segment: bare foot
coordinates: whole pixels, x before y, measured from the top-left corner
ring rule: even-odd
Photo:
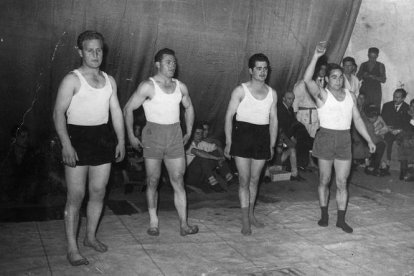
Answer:
[[[260,222],[256,219],[254,215],[250,215],[250,219],[249,217],[250,221],[251,225],[252,225],[258,228],[264,228],[265,226],[265,224],[261,222]]]
[[[249,227],[245,227],[243,226],[241,230],[241,232],[244,236],[248,236],[252,234],[251,228]]]
[[[94,240],[90,240],[86,238],[85,238],[83,243],[84,245],[85,246],[93,248],[95,251],[100,252],[102,253],[107,251],[108,249],[108,247],[97,239],[95,238]]]
[[[67,255],[67,259],[69,263],[73,266],[89,265],[87,264],[89,264],[88,260],[84,257],[78,252],[68,252]]]

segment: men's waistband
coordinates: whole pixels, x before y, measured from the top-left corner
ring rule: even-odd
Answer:
[[[318,108],[314,107],[298,107],[298,110],[315,110]]]

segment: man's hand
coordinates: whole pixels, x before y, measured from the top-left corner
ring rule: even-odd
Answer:
[[[226,144],[225,148],[224,149],[224,156],[229,159],[231,159],[230,152],[231,144]]]
[[[142,148],[143,146],[142,142],[136,137],[134,136],[130,137],[129,138],[130,144],[134,149],[139,151],[141,146]]]
[[[62,148],[62,160],[64,164],[71,167],[75,167],[76,165],[76,161],[79,161],[76,151],[73,147],[72,145],[67,145]]]
[[[116,162],[120,162],[124,159],[125,155],[125,145],[122,143],[118,143],[116,147],[115,154]]]
[[[273,159],[274,153],[274,148],[272,147],[270,147],[270,158],[267,160],[269,161]]]
[[[375,153],[376,149],[376,145],[371,141],[369,143],[368,141],[369,152],[371,153]]]
[[[185,146],[188,142],[191,136],[191,135],[187,133],[187,135],[186,133],[183,137],[183,143]]]

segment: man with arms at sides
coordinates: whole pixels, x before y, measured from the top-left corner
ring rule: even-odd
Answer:
[[[315,100],[318,110],[318,115],[320,123],[320,128],[316,135],[313,148],[313,155],[318,158],[319,170],[319,185],[318,189],[321,212],[321,218],[318,222],[319,225],[324,227],[328,226],[328,209],[329,189],[328,185],[331,179],[332,165],[335,169],[337,190],[336,197],[338,212],[338,216],[336,226],[348,233],[352,233],[353,229],[349,225],[345,223],[345,215],[348,197],[347,184],[347,179],[350,171],[352,158],[351,149],[351,136],[350,131],[352,119],[357,130],[367,142],[371,153],[375,152],[375,145],[372,141],[362,120],[357,108],[355,96],[347,90],[343,88],[343,70],[338,64],[329,64],[325,79],[327,83],[326,88],[322,88],[316,84],[312,77],[317,59],[325,53],[327,47],[321,42],[316,48],[312,59],[305,72],[304,79],[309,92]]]
[[[107,252],[107,246],[95,238],[99,219],[101,215],[107,182],[110,174],[111,162],[116,158],[117,163],[123,160],[125,152],[123,119],[117,96],[117,87],[113,78],[99,69],[103,59],[104,38],[100,33],[93,31],[86,31],[79,35],[77,43],[79,54],[82,60],[81,67],[67,74],[62,81],[59,87],[53,115],[56,130],[62,145],[62,156],[65,167],[65,175],[67,186],[67,200],[65,210],[65,223],[68,247],[67,259],[72,266],[86,265],[90,262],[79,253],[76,235],[78,230],[79,212],[84,197],[87,177],[89,177],[89,201],[87,207],[87,230],[83,245],[91,247],[99,252]],[[117,138],[117,143],[113,138],[108,126],[109,110],[111,115],[112,122]]]
[[[124,107],[124,113],[127,133],[131,146],[136,149],[142,146],[147,176],[147,187],[146,191],[150,220],[150,226],[146,233],[152,236],[159,236],[159,225],[157,213],[158,193],[157,188],[160,178],[162,161],[164,161],[174,190],[174,202],[180,219],[180,234],[184,236],[198,233],[198,227],[187,225],[187,201],[183,178],[186,166],[184,146],[188,141],[191,135],[194,118],[194,109],[186,85],[174,78],[176,67],[176,59],[174,50],[164,48],[156,53],[154,60],[157,71],[156,75],[140,83],[138,87]],[[133,111],[137,109],[142,105],[148,122],[142,132],[142,142],[133,134]],[[183,137],[180,125],[180,103],[182,103],[185,109],[186,133]]]
[[[272,159],[277,136],[277,109],[276,111],[277,96],[276,91],[267,85],[265,81],[267,77],[270,64],[268,58],[263,54],[255,54],[249,58],[248,66],[251,77],[250,81],[243,83],[235,88],[232,93],[225,119],[225,127],[226,145],[224,151],[226,157],[234,156],[239,175],[239,197],[241,205],[242,217],[242,226],[241,233],[244,235],[251,235],[251,224],[257,227],[262,227],[265,225],[257,220],[254,215],[254,208],[258,188],[258,184],[261,172],[266,160]],[[233,124],[233,118],[236,113],[236,119]]]

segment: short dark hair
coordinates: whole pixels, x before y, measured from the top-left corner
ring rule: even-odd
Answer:
[[[262,53],[256,53],[249,58],[248,63],[248,67],[249,69],[253,69],[255,66],[256,62],[266,62],[270,70],[270,62],[267,56]]]
[[[373,53],[377,55],[379,54],[379,49],[375,47],[372,47],[368,49],[368,54]]]
[[[406,90],[402,88],[399,88],[395,90],[394,93],[394,94],[398,92],[402,93],[403,98],[404,98],[408,95],[407,94]]]
[[[199,129],[203,130],[203,123],[201,122],[196,122],[194,125],[193,130],[196,131],[194,130]]]
[[[175,53],[172,49],[166,48],[164,48],[160,50],[155,54],[154,58],[154,62],[161,62],[161,61],[163,57],[163,55],[171,55],[175,57]]]
[[[322,66],[327,66],[328,64],[328,60],[326,55],[323,55],[318,59],[316,64],[315,67],[314,73],[312,77],[313,80],[316,80],[319,74],[319,72]]]
[[[354,58],[349,56],[348,56],[344,58],[343,57],[342,63],[344,66],[345,62],[351,62],[355,67],[356,65],[356,63]]]
[[[372,104],[365,107],[365,113],[367,117],[368,118],[372,118],[376,116],[379,116],[380,112],[380,108],[376,105],[374,104]]]
[[[340,70],[343,74],[343,68],[339,65],[335,63],[329,63],[327,67],[326,76],[329,77],[332,71],[335,70]]]
[[[78,49],[82,50],[83,48],[83,42],[87,40],[89,40],[96,39],[101,41],[103,47],[104,43],[104,38],[102,34],[98,32],[90,30],[89,30],[82,32],[78,37],[77,41],[77,45]]]

